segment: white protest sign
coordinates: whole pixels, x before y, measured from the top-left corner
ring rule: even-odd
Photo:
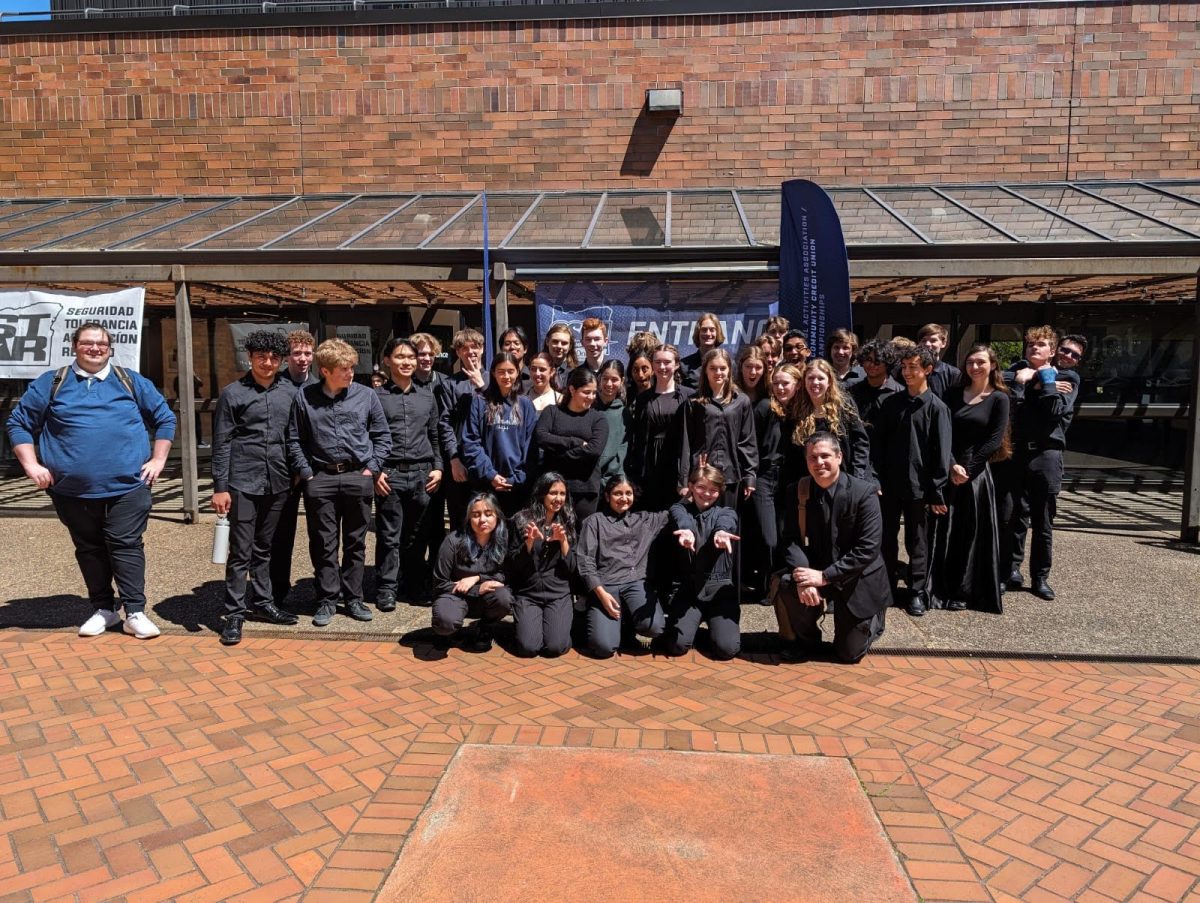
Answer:
[[[134,371],[139,369],[145,288],[135,287],[108,293],[91,295],[59,294],[37,291],[0,292],[0,378],[33,379],[45,372],[72,362],[71,336],[83,323],[94,322],[105,327],[112,337],[113,362]]]

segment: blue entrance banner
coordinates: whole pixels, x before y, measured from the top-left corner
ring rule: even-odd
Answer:
[[[625,350],[632,335],[640,331],[653,332],[662,342],[675,345],[683,357],[695,350],[692,336],[697,317],[706,312],[716,313],[727,339],[723,346],[733,354],[743,345],[750,343],[764,331],[766,319],[778,312],[777,289],[775,282],[703,282],[660,280],[626,283],[575,281],[556,283],[538,282],[536,291],[538,347],[542,347],[548,328],[554,323],[565,322],[573,329],[578,346],[580,326],[584,319],[595,317],[606,323],[609,337],[607,357],[627,362]]]
[[[848,262],[845,244],[838,214],[828,193],[809,180],[791,180],[782,184],[779,277],[780,314],[791,321],[793,327],[803,330],[815,354],[824,355],[827,336],[838,328],[853,329]]]

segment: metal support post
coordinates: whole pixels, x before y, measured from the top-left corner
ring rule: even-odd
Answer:
[[[179,419],[177,431],[182,459],[182,486],[184,519],[186,523],[195,523],[199,521],[197,438],[194,434],[195,414],[192,326],[188,288],[184,268],[180,266],[173,269],[172,275],[175,286],[177,359],[179,395]]]
[[[1193,544],[1200,544],[1200,276],[1198,276],[1194,318],[1193,353],[1191,373],[1191,394],[1188,412],[1188,428],[1187,451],[1184,463],[1185,475],[1182,516],[1180,536],[1181,541]]]
[[[509,327],[508,294],[508,283],[511,278],[512,274],[503,262],[495,262],[492,275],[494,290],[496,334],[497,341]]]

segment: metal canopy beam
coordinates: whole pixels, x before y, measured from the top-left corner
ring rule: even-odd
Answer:
[[[421,281],[474,281],[482,278],[482,269],[478,267],[463,268],[444,266],[365,264],[284,264],[248,265],[203,264],[187,266],[189,281],[215,283],[364,281],[368,282]],[[0,283],[98,282],[102,283],[153,282],[172,282],[173,267],[169,265],[115,265],[90,265],[0,266]]]

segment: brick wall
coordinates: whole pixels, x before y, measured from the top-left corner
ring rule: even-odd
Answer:
[[[0,100],[0,195],[343,191],[769,185],[799,174],[838,184],[1136,177],[1195,177],[1200,171],[1200,5],[1156,3],[831,14],[793,14],[447,26],[259,30],[0,39],[0,82],[11,86]],[[683,87],[685,111],[676,122],[639,114],[646,87]]]

